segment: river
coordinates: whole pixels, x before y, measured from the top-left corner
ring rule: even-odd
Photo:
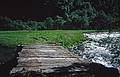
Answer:
[[[81,57],[81,58],[86,59],[90,61],[102,64],[106,66],[107,67],[113,67],[118,69],[120,73],[120,32],[110,32],[112,33],[106,32],[97,32],[95,33],[85,33],[84,35],[88,38],[87,41],[84,42],[76,47],[73,48],[73,51]]]

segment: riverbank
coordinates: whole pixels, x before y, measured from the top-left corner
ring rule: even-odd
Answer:
[[[7,46],[15,46],[19,44],[23,44],[27,45],[32,44],[44,44],[55,43],[60,44],[65,47],[71,47],[69,46],[75,45],[84,41],[85,39],[84,35],[82,34],[85,32],[95,32],[95,30],[42,30],[40,31],[0,31],[0,45]]]

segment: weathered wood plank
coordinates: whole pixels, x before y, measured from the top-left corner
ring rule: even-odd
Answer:
[[[59,62],[72,62],[70,63],[74,62],[78,62],[78,59],[76,58],[40,58],[35,57],[31,58],[19,58],[18,62],[26,62],[30,61],[33,62],[31,61],[36,62],[34,61],[39,62],[56,62],[54,63]]]
[[[51,49],[58,48],[64,48],[61,46],[59,46],[55,44],[48,44],[44,45],[23,45],[23,49],[35,49],[48,48],[53,48]]]
[[[26,49],[23,49],[22,51],[18,53],[19,55],[19,57],[37,57],[35,56],[40,57],[74,57],[70,55],[72,54],[70,54],[67,52],[66,52],[63,50],[57,49],[59,50],[55,49],[57,50],[51,49],[53,50],[48,49],[50,50],[46,49],[47,50],[43,49],[45,50],[41,49],[28,49],[30,50]]]

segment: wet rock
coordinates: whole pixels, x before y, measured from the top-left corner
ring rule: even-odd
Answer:
[[[112,77],[119,77],[119,73],[118,69],[114,68],[108,68],[107,70],[109,77],[111,76]]]
[[[110,67],[112,68],[105,67],[104,65],[96,63],[90,63],[90,65],[89,63],[87,67],[89,68],[89,72],[95,75],[95,77],[119,77],[119,73],[118,69],[114,68]]]

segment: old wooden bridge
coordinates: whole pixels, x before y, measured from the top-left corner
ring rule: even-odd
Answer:
[[[75,75],[72,73],[76,72],[81,71],[81,69],[75,68],[71,68],[70,66],[74,65],[76,63],[81,63],[81,61],[78,57],[78,56],[75,55],[63,47],[55,44],[48,44],[46,45],[24,45],[21,51],[19,52],[18,53],[19,56],[16,58],[18,58],[18,62],[17,66],[12,69],[10,73],[12,77],[57,77],[55,76],[59,75],[59,77],[67,77],[62,75],[64,74],[64,75],[68,73]],[[73,76],[76,77],[78,76]],[[67,70],[68,69],[70,70]]]

